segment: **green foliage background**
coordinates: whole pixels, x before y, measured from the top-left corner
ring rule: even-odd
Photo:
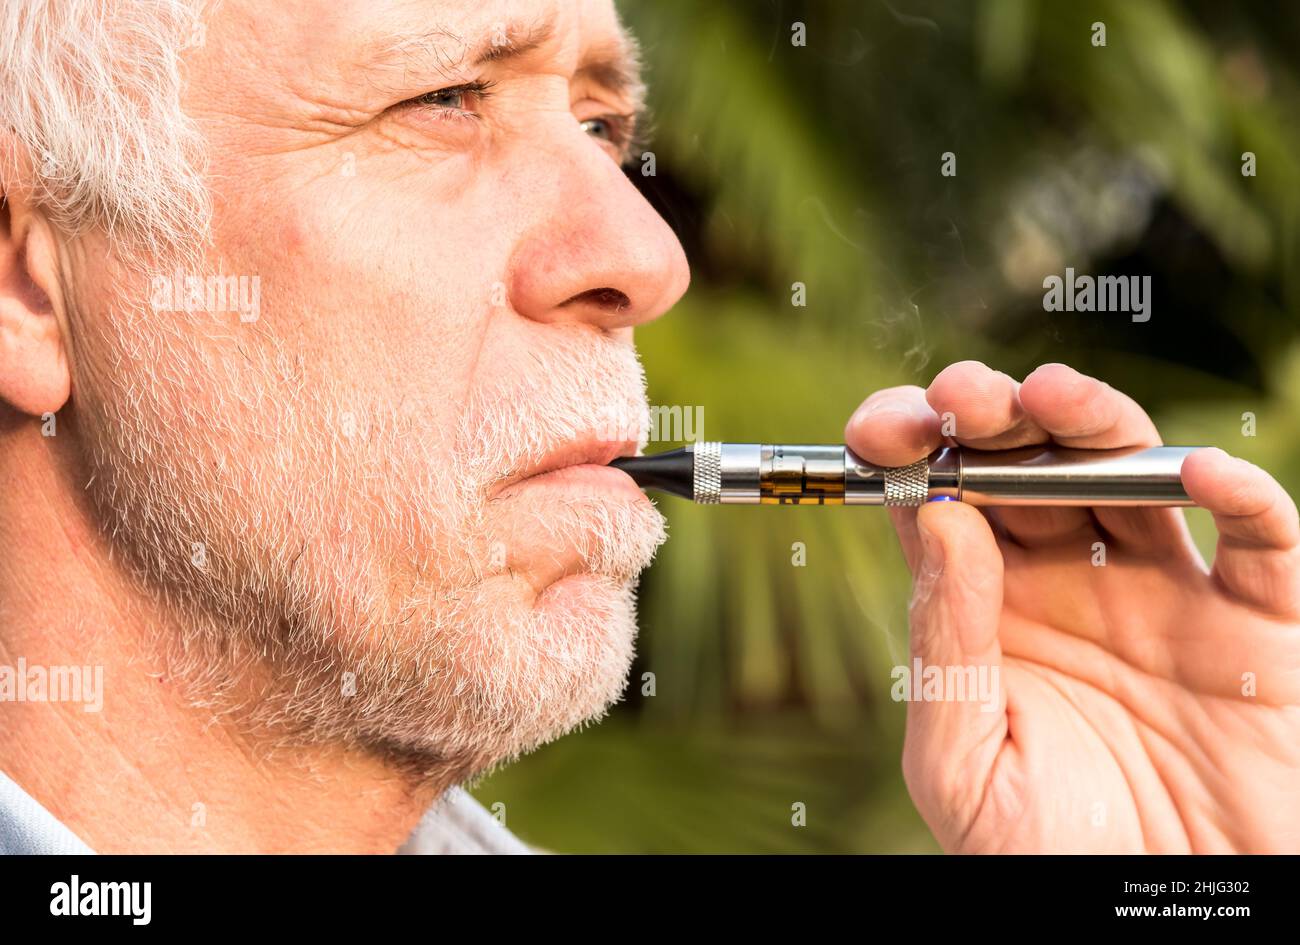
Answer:
[[[680,234],[693,266],[693,288],[668,317],[637,331],[655,404],[703,406],[706,439],[837,443],[849,413],[872,389],[927,382],[948,362],[976,357],[1019,378],[1044,361],[1064,361],[1133,394],[1159,420],[1166,442],[1216,444],[1269,468],[1294,494],[1300,484],[1300,350],[1295,329],[1300,289],[1300,84],[1300,5],[1282,3],[849,0],[799,3],[780,0],[645,0],[620,4],[629,27],[641,38],[656,120],[656,176],[631,175]],[[932,851],[937,848],[909,801],[899,770],[904,707],[889,700],[890,668],[905,660],[908,577],[884,514],[840,509],[705,509],[663,498],[672,538],[643,582],[641,650],[626,699],[602,722],[544,748],[473,787],[484,804],[505,803],[509,827],[529,842],[554,851]],[[1123,315],[1044,313],[1042,278],[1072,265],[1079,272],[1153,276],[1153,318],[1136,324]],[[1208,520],[1193,512],[1193,527],[1208,556],[1214,544]],[[956,155],[957,176],[940,175],[941,154]],[[806,284],[807,306],[791,305],[792,283]],[[792,567],[792,543],[805,543],[807,566]],[[793,804],[806,804],[807,827],[791,826]],[[807,46],[791,45],[793,22],[805,23]],[[641,697],[642,673],[654,673],[656,695]],[[1245,151],[1256,154],[1257,176],[1242,176]],[[1243,413],[1255,414],[1257,436],[1243,436]],[[1106,24],[1106,47],[1092,45],[1096,22]]]

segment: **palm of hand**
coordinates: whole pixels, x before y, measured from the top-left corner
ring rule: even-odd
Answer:
[[[1204,852],[1295,850],[1300,837],[1300,627],[1265,615],[1224,594],[1187,540],[1161,550],[1119,548],[1095,530],[1036,553],[1003,539],[1004,595],[998,630],[1008,711],[1005,739],[990,771],[980,806],[954,833],[952,848],[964,852]],[[1283,773],[1281,779],[1257,776],[1261,769]],[[1044,585],[1056,589],[1049,598],[1040,594]]]

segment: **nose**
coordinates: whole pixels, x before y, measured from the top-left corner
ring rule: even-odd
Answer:
[[[509,283],[511,304],[519,314],[539,322],[584,322],[610,331],[647,322],[666,312],[682,296],[689,283],[689,270],[683,249],[674,233],[601,147],[575,127],[575,134],[551,154],[545,174],[533,179],[529,204],[534,204],[540,192],[546,195],[539,218],[524,232],[513,252]]]

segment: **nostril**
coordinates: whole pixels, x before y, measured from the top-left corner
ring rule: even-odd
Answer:
[[[596,306],[616,313],[621,312],[631,306],[631,300],[626,294],[616,289],[608,287],[602,287],[585,291],[570,298],[564,302],[562,306],[568,306],[574,304],[587,304]]]

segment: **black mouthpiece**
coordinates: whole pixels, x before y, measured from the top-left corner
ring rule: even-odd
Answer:
[[[694,500],[694,456],[689,447],[648,456],[624,457],[613,460],[609,465],[624,471],[641,487],[665,492],[688,499]]]

